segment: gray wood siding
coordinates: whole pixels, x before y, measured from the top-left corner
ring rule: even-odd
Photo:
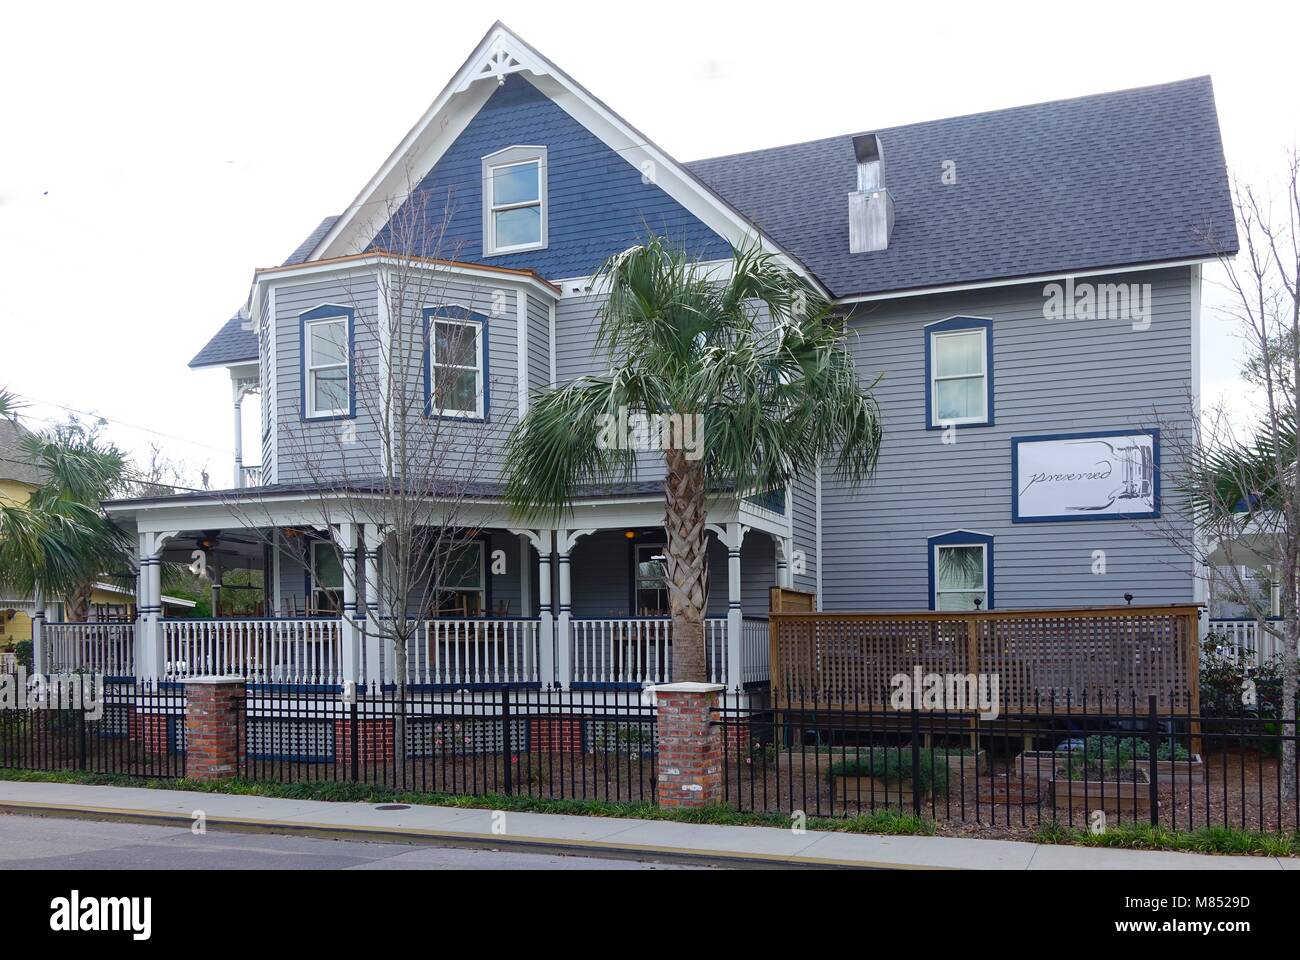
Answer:
[[[364,273],[355,276],[277,285],[275,295],[275,406],[278,482],[283,484],[375,476],[379,474],[378,434],[374,413],[378,406],[377,286],[374,274]],[[310,421],[302,416],[303,375],[302,364],[302,314],[327,303],[353,309],[353,376],[356,386],[356,417],[347,419]]]
[[[929,607],[927,537],[962,528],[993,535],[995,603],[998,609],[1121,603],[1127,591],[1140,603],[1187,602],[1194,596],[1191,562],[1162,536],[1157,522],[1123,520],[1013,524],[1011,520],[1011,436],[1188,424],[1187,402],[1192,366],[1190,272],[1185,268],[1087,280],[1152,284],[1153,305],[1150,329],[1136,332],[1128,320],[1048,320],[1041,283],[864,305],[854,313],[849,342],[864,382],[884,374],[876,390],[883,412],[885,438],[877,474],[870,486],[852,487],[836,479],[828,464],[823,475],[823,589],[826,609],[918,610]],[[956,315],[992,318],[996,426],[958,429],[956,445],[943,445],[941,431],[925,430],[924,325]],[[1164,444],[1163,523],[1174,522],[1176,497],[1167,478],[1172,453]],[[1106,551],[1107,574],[1092,574],[1093,550]]]
[[[550,332],[549,309],[547,303],[533,294],[529,294],[527,303],[528,313],[528,350],[529,390],[535,392],[550,386]]]
[[[437,468],[452,475],[462,469],[478,482],[499,480],[504,439],[518,419],[517,301],[514,290],[441,278],[431,283],[403,278],[387,281],[385,300],[399,315],[392,318],[399,344],[392,352],[392,363],[405,369],[402,389],[394,394],[396,408],[409,410],[415,421],[407,437],[435,452],[408,460],[422,476]],[[373,270],[352,276],[278,285],[276,291],[276,349],[274,377],[274,423],[277,439],[280,483],[367,478],[382,475],[382,366],[379,348],[379,299],[381,284]],[[487,317],[486,420],[424,417],[425,381],[423,347],[424,307],[443,304],[463,307]],[[326,303],[354,309],[353,349],[355,394],[355,417],[311,422],[302,417],[301,314]],[[395,282],[408,285],[401,293],[393,292]]]

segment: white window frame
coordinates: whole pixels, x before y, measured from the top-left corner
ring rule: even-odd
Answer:
[[[350,416],[351,412],[351,345],[349,331],[349,318],[345,313],[304,321],[303,348],[305,352],[304,365],[306,380],[304,388],[307,392],[305,410],[307,419]],[[321,325],[338,323],[343,327],[342,343],[345,359],[343,363],[313,364],[312,328]],[[347,390],[345,406],[339,408],[317,409],[316,372],[344,368]]]
[[[431,312],[428,316],[429,386],[428,406],[430,414],[434,416],[480,419],[484,416],[484,350],[483,324],[479,321],[440,315]],[[437,389],[437,372],[439,368],[455,370],[475,370],[475,387],[474,410],[450,409],[440,409],[434,406]],[[439,323],[467,327],[472,330],[475,341],[475,367],[456,364],[441,364],[437,362],[436,345],[436,330]]]
[[[483,252],[486,257],[547,248],[548,242],[547,148],[543,146],[513,146],[482,158],[483,228]],[[538,196],[536,200],[499,204],[495,203],[493,191],[493,173],[498,170],[527,164],[536,164],[538,180]],[[499,212],[530,207],[539,207],[539,240],[524,244],[498,245],[496,241],[495,215]]]
[[[970,542],[966,543],[934,544],[934,609],[938,612],[945,612],[939,600],[941,594],[966,594],[977,595],[982,598],[979,610],[988,611],[989,569],[989,555],[988,544],[980,542]],[[978,548],[981,552],[982,583],[980,589],[948,589],[944,590],[940,589],[941,576],[942,550]]]
[[[931,332],[930,390],[932,418],[935,425],[987,424],[989,420],[988,382],[989,368],[989,342],[986,330],[980,326],[955,330]],[[939,412],[938,386],[941,381],[970,380],[978,378],[981,382],[980,395],[981,411],[979,415],[959,418],[942,418]],[[939,374],[939,355],[941,340],[978,336],[980,344],[981,370],[979,374]]]

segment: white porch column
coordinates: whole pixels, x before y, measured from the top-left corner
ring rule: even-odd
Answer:
[[[379,631],[379,549],[383,539],[382,529],[376,524],[366,524],[364,530],[364,560],[365,606],[367,630],[365,640],[366,661],[365,668],[365,679],[371,693],[378,693],[380,684],[384,678],[383,662],[386,654],[385,645]]]
[[[558,592],[559,612],[556,631],[557,649],[557,672],[559,683],[564,690],[571,686],[573,673],[572,660],[573,646],[571,620],[571,607],[572,603],[570,558],[571,552],[577,540],[594,531],[589,529],[571,531],[561,527],[555,532],[558,567]]]
[[[46,616],[45,600],[43,590],[37,588],[34,594],[34,600],[31,625],[33,649],[33,672],[42,675],[48,674],[50,662],[49,652],[47,648],[44,628]]]
[[[234,488],[240,488],[244,486],[242,439],[242,396],[236,383],[234,391],[233,413],[234,437]]]
[[[166,664],[162,623],[161,592],[161,553],[167,541],[176,535],[174,531],[165,533],[144,532],[140,536],[141,553],[139,562],[141,585],[140,623],[137,631],[136,672],[138,677],[153,680],[163,679]]]
[[[712,530],[727,550],[728,558],[728,607],[724,663],[725,675],[717,680],[729,688],[738,689],[743,682],[743,661],[742,656],[743,612],[741,602],[741,547],[750,527],[733,521],[724,525],[709,525],[708,529]]]
[[[243,467],[242,416],[242,400],[249,394],[258,392],[259,383],[256,377],[240,376],[232,368],[231,375],[233,410],[234,444],[234,488],[241,488],[246,486]]]
[[[777,584],[782,587],[789,588],[793,587],[793,576],[791,563],[793,554],[793,537],[781,537],[776,540],[777,552]]]
[[[522,590],[527,597],[529,582],[525,574],[530,569],[528,549],[530,545],[537,550],[539,558],[538,579],[539,592],[538,615],[538,679],[544,687],[556,681],[556,639],[555,622],[552,610],[552,558],[554,531],[547,529],[510,529],[522,539],[521,561],[523,568],[521,575]],[[524,606],[522,616],[529,616],[529,606]]]
[[[728,551],[728,621],[726,639],[726,676],[721,680],[730,688],[739,689],[743,682],[742,652],[743,613],[741,603],[741,546],[748,528],[736,522],[727,523],[727,537],[724,542]]]
[[[358,610],[358,573],[357,525],[349,522],[339,524],[332,532],[341,551],[343,571],[343,584],[340,671],[343,681],[362,681],[360,666],[360,630],[357,622]]]

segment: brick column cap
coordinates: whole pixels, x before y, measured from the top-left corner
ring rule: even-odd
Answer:
[[[724,684],[695,682],[675,682],[664,684],[654,685],[648,688],[656,693],[707,693],[722,692],[727,689]]]
[[[239,675],[206,675],[202,676],[185,677],[181,682],[185,685],[223,685],[242,684],[246,682],[244,677]]]

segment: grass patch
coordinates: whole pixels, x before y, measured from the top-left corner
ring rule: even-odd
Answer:
[[[238,778],[199,782],[182,779],[161,780],[119,775],[64,771],[55,772],[0,769],[0,780],[169,789],[287,799],[369,803],[393,803],[522,812],[638,819],[701,824],[790,828],[791,817],[778,813],[741,812],[721,804],[692,808],[664,809],[649,803],[547,798],[502,794],[462,795],[401,791],[381,785],[346,782],[309,782],[287,783],[254,781]],[[932,835],[935,831],[933,821],[892,810],[882,810],[854,817],[809,817],[805,826],[813,831],[899,835]]]
[[[1292,834],[1243,830],[1223,827],[1204,827],[1189,831],[1172,831],[1162,827],[1131,824],[1112,827],[1102,834],[1093,834],[1086,829],[1069,827],[1055,821],[1040,828],[1033,838],[1035,842],[1047,844],[1066,844],[1100,847],[1201,853],[1270,856],[1300,856],[1300,834]]]

